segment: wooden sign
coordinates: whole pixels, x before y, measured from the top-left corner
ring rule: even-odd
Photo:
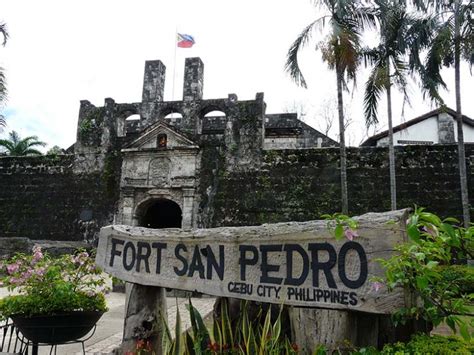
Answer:
[[[390,257],[395,245],[406,240],[405,231],[406,210],[367,214],[354,219],[359,221],[358,237],[336,241],[328,229],[326,221],[292,222],[249,227],[229,227],[183,231],[179,229],[151,229],[118,225],[108,226],[101,229],[96,261],[98,265],[113,276],[132,283],[200,292],[211,295],[297,306],[355,310],[374,313],[390,313],[404,305],[403,289],[388,294],[386,288],[374,287],[371,277],[384,275],[381,266],[374,259]]]

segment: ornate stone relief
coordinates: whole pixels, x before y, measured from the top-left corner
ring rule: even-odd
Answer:
[[[165,157],[159,157],[151,160],[149,164],[148,177],[149,184],[160,187],[163,186],[168,186],[170,178],[169,177],[170,173],[171,163],[170,159]]]

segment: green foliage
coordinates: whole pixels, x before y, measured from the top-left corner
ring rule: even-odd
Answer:
[[[210,330],[208,329],[197,309],[192,304],[190,299],[188,307],[191,323],[191,331],[183,331],[179,311],[177,309],[175,333],[176,338],[172,339],[170,329],[165,325],[164,342],[165,349],[163,353],[168,355],[195,354],[205,355],[216,354],[242,355],[247,354],[257,355],[276,354],[296,354],[298,350],[297,344],[293,344],[281,333],[281,320],[280,316],[272,324],[270,310],[265,315],[261,313],[256,317],[250,320],[247,304],[243,302],[243,308],[236,323],[230,321],[227,304],[224,300],[221,305],[221,321],[215,319]],[[263,325],[259,322],[263,316],[265,317]]]
[[[59,146],[55,145],[46,152],[46,155],[50,155],[55,156],[65,154],[65,153],[64,149],[60,148]]]
[[[80,135],[84,137],[85,136],[92,131],[94,125],[93,124],[92,120],[88,118],[86,118],[80,123],[79,128]]]
[[[104,284],[104,279],[101,275],[101,270],[96,267],[93,259],[86,251],[80,251],[75,255],[64,255],[58,258],[53,258],[43,253],[39,247],[35,247],[33,255],[17,254],[11,259],[0,264],[3,276],[2,283],[11,291],[18,291],[17,295],[8,296],[0,300],[0,319],[4,319],[14,315],[47,315],[73,311],[106,311],[106,305],[104,295],[100,289]]]
[[[101,130],[100,128],[104,120],[105,108],[101,107],[92,109],[82,121],[79,125],[79,134],[81,139],[83,143],[91,145],[94,144],[100,144]]]
[[[469,355],[474,353],[474,341],[472,340],[466,341],[460,338],[454,336],[446,337],[437,335],[433,336],[423,335],[416,335],[407,343],[397,342],[399,343],[385,345],[380,354],[395,354],[399,355],[408,354],[441,354],[446,355],[450,354],[463,355]]]
[[[352,241],[353,237],[358,237],[356,230],[359,226],[358,222],[346,215],[339,213],[335,213],[331,215],[329,214],[325,214],[321,216],[321,218],[327,220],[327,227],[332,233],[336,240],[341,240],[345,236]]]
[[[474,226],[467,228],[460,227],[457,220],[450,218],[443,220],[431,213],[425,212],[423,208],[417,208],[407,221],[407,234],[412,242],[402,244],[396,247],[397,254],[387,260],[378,260],[385,268],[385,280],[379,279],[380,282],[385,282],[390,291],[398,287],[403,287],[413,293],[419,301],[414,301],[411,307],[401,309],[394,315],[395,321],[400,322],[410,318],[422,318],[437,325],[444,321],[455,332],[459,330],[462,336],[468,340],[471,336],[469,328],[474,326],[474,318],[461,317],[467,315],[472,315],[471,310],[474,300],[474,272],[472,267],[453,264],[474,258]]]
[[[4,148],[8,155],[15,156],[38,155],[42,155],[41,152],[34,148],[39,146],[43,147],[46,146],[46,143],[39,141],[37,136],[30,136],[22,139],[15,130],[9,133],[9,139],[0,139],[0,147]]]

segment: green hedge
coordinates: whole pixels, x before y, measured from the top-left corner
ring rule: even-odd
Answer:
[[[469,355],[474,354],[474,341],[471,339],[470,341],[466,341],[458,337],[452,336],[442,336],[436,335],[432,336],[422,335],[415,335],[409,343],[403,343],[399,342],[397,343],[385,345],[381,353],[381,354],[400,355],[408,354],[412,355],[446,354]]]

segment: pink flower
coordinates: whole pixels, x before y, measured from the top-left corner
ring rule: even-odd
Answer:
[[[43,276],[45,272],[45,268],[43,267],[41,267],[35,270],[35,274],[39,276]]]
[[[15,263],[7,265],[7,271],[10,275],[18,271],[19,269],[19,265],[18,263]]]
[[[74,262],[79,265],[81,266],[85,264],[86,261],[89,256],[90,255],[86,252],[81,252],[74,258]]]
[[[43,254],[40,246],[35,246],[33,249],[33,254],[32,263],[33,265],[37,263],[37,262],[43,258]]]
[[[375,292],[377,292],[383,287],[383,283],[377,281],[372,283],[372,287]]]
[[[351,228],[347,228],[344,233],[345,233],[346,238],[351,241],[355,238],[353,237],[359,237],[359,236],[356,231],[352,230]]]
[[[23,280],[19,278],[13,277],[11,278],[10,279],[10,283],[14,285],[19,285],[23,283]]]
[[[33,274],[33,270],[31,268],[26,271],[22,273],[21,277],[24,281],[29,279],[32,275]]]

